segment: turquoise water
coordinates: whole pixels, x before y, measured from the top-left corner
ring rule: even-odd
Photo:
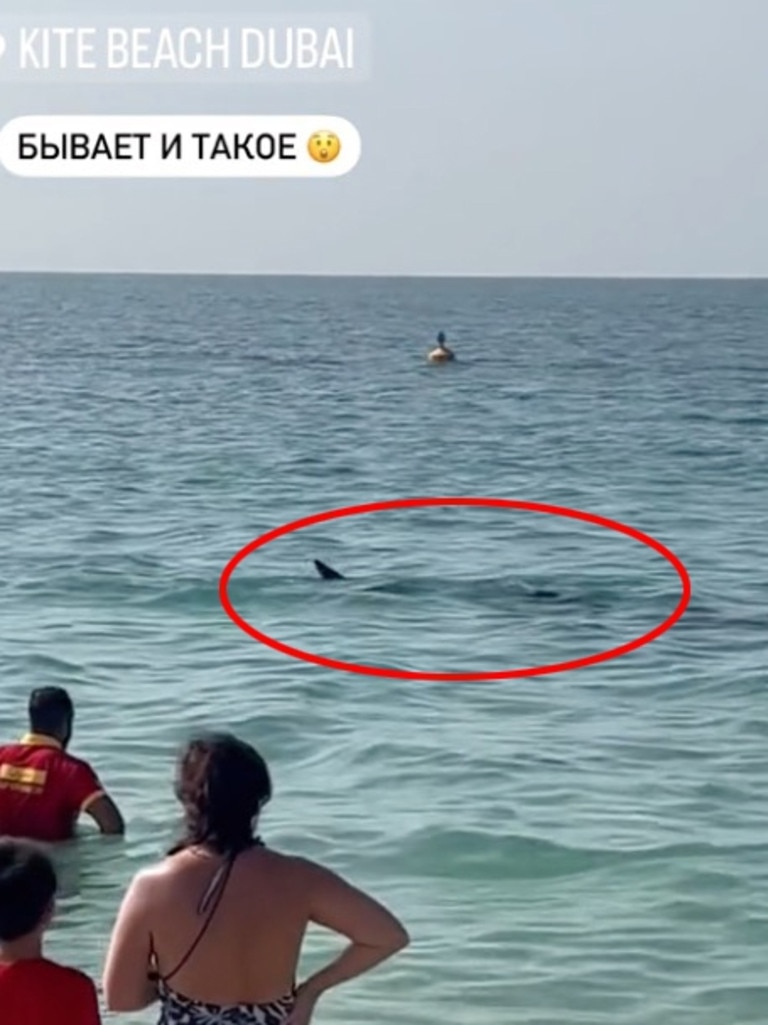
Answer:
[[[177,824],[170,786],[175,745],[195,726],[229,727],[259,746],[272,766],[277,794],[262,823],[268,843],[320,859],[374,891],[404,918],[413,946],[390,965],[327,996],[317,1023],[504,1025],[733,1025],[765,1021],[768,912],[766,609],[768,602],[768,284],[728,282],[441,281],[0,276],[0,484],[1,734],[21,732],[28,689],[49,682],[70,687],[79,709],[74,750],[93,762],[127,814],[126,841],[103,841],[90,831],[59,855],[65,890],[49,951],[98,975],[116,906],[129,876],[160,854]],[[362,676],[290,659],[250,639],[225,616],[216,592],[225,563],[250,540],[282,523],[336,506],[422,495],[481,495],[570,506],[627,523],[667,545],[688,566],[694,594],[684,619],[659,640],[617,660],[556,675],[458,684]],[[237,569],[230,592],[238,612],[274,638],[328,657],[425,672],[490,672],[581,657],[628,642],[667,618],[680,599],[680,580],[662,556],[630,538],[580,522],[523,511],[440,507],[380,513],[318,525],[272,542]],[[422,357],[439,327],[447,331],[461,362],[430,368]],[[349,577],[342,584],[317,580],[311,559],[321,557]],[[307,968],[334,949],[334,941],[312,932]]]

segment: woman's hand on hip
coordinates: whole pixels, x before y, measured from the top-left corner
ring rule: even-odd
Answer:
[[[293,1009],[286,1020],[284,1025],[310,1025],[317,1002],[318,997],[300,986],[296,992]]]

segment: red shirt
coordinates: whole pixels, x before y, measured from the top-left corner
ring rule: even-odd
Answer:
[[[102,1025],[94,982],[80,971],[41,958],[0,964],[0,1019],[6,1025]]]
[[[66,753],[55,739],[30,733],[18,743],[0,747],[0,835],[12,836],[53,843],[69,839],[73,836],[78,814],[105,792],[96,774],[88,764]]]

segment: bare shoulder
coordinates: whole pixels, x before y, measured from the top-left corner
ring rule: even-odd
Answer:
[[[157,863],[140,869],[133,877],[126,892],[126,899],[139,903],[149,900],[175,876],[177,867],[172,864],[173,858],[167,858]]]
[[[313,879],[321,876],[329,871],[325,867],[310,859],[302,856],[277,853],[275,856],[280,860],[287,870],[292,872],[307,879]]]
[[[178,900],[179,894],[184,889],[183,874],[183,866],[176,860],[175,855],[139,870],[133,877],[125,890],[122,902],[122,913],[136,922],[140,921],[145,922],[156,919],[157,915],[161,915]]]
[[[291,878],[297,882],[309,882],[313,879],[317,866],[309,859],[296,855],[285,853],[269,848],[262,848],[260,854],[263,861],[272,871]]]
[[[310,920],[358,942],[397,949],[409,943],[408,934],[396,917],[373,896],[330,868],[306,859],[301,859],[301,871],[306,878],[310,912]]]
[[[301,884],[313,900],[326,901],[352,899],[363,896],[362,892],[353,884],[338,872],[330,867],[307,858],[295,857],[292,860],[292,869],[296,875],[297,882]]]
[[[332,887],[336,884],[344,885],[342,880],[333,871],[310,859],[302,856],[282,853],[267,849],[264,854],[271,870],[295,887],[297,891],[301,890],[308,894]]]

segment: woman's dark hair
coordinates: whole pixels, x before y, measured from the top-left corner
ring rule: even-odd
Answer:
[[[0,942],[12,942],[31,933],[38,927],[53,901],[57,888],[57,877],[51,860],[43,850],[33,843],[19,839],[1,838],[0,843]]]
[[[272,796],[272,785],[267,765],[254,748],[230,734],[214,733],[193,738],[182,752],[178,764],[175,793],[184,810],[185,828],[183,838],[172,849],[170,854],[199,843],[223,854],[236,854],[252,845],[254,822],[259,812]]]

